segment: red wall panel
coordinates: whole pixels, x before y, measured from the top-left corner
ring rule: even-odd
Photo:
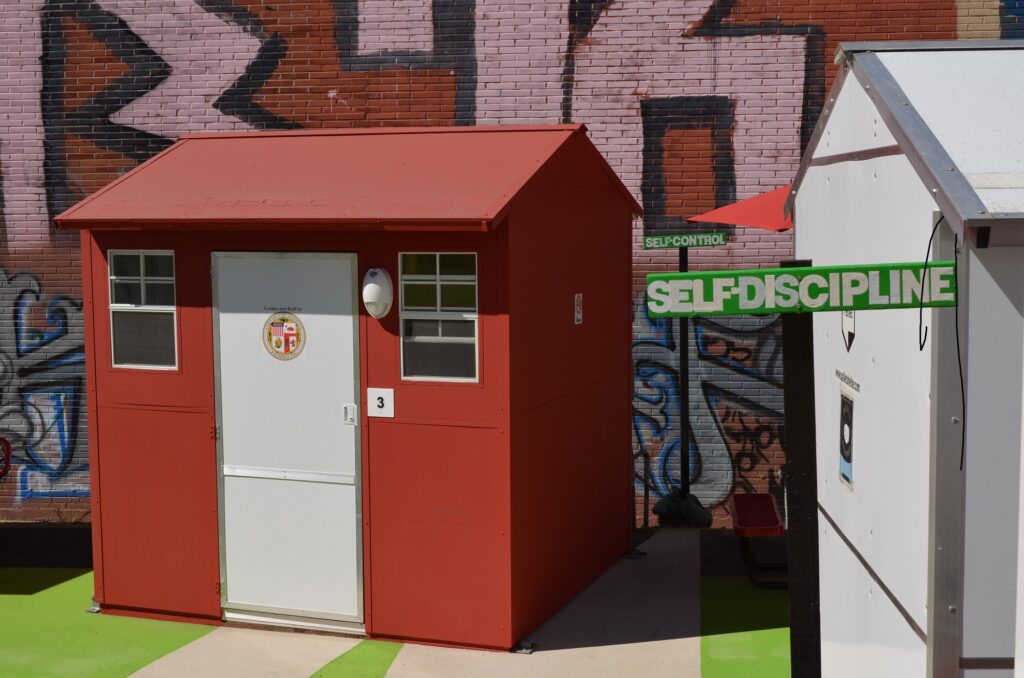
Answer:
[[[508,563],[508,458],[507,454],[508,370],[507,309],[505,295],[504,233],[416,236],[408,235],[368,236],[381,247],[375,259],[361,256],[368,266],[385,266],[398,286],[398,253],[414,251],[474,251],[478,253],[479,383],[452,383],[401,381],[397,291],[395,309],[382,322],[364,316],[364,386],[395,389],[395,420],[368,419],[364,460],[365,522],[370,527],[366,558],[373,577],[366,591],[373,601],[369,634],[506,648],[510,646]]]
[[[371,497],[373,544],[370,556],[373,570],[373,634],[507,649],[511,645],[508,528],[507,434],[499,429],[375,422],[370,425],[371,471],[368,490]]]
[[[513,610],[513,636],[520,639],[546,620],[616,561],[630,546],[632,523],[632,492],[622,473],[629,461],[629,429],[615,430],[622,417],[621,393],[623,380],[618,378],[576,392],[568,399],[515,416],[511,440],[513,508],[512,532]]]
[[[214,423],[213,413],[100,407],[98,423],[102,472],[100,479],[103,559],[104,565],[104,605],[220,618],[220,608],[215,447],[210,431]]]
[[[509,224],[510,279],[509,286],[511,411],[512,569],[514,635],[520,638],[551,615],[630,547],[632,519],[630,396],[631,386],[629,262],[630,209],[613,190],[583,144],[570,143],[554,156],[518,200]],[[583,293],[583,324],[574,324],[574,293]]]
[[[214,398],[212,374],[212,326],[210,310],[209,256],[193,248],[175,246],[178,236],[155,234],[99,235],[88,262],[93,281],[87,288],[86,308],[90,318],[89,393],[94,403],[91,444],[99,496],[93,519],[100,535],[95,560],[103,564],[102,577],[97,578],[97,596],[103,605],[220,618],[219,569]],[[168,371],[115,368],[111,367],[107,249],[175,249],[179,367]]]

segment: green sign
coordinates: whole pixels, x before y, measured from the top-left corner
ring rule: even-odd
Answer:
[[[765,269],[652,274],[647,276],[647,304],[650,317],[676,317],[888,309],[918,307],[922,302],[926,306],[939,307],[956,306],[956,280],[953,260],[928,263],[926,274],[924,263],[909,263]]]
[[[723,246],[728,244],[729,238],[727,232],[708,232],[704,233],[678,234],[674,235],[644,236],[643,241],[644,249],[675,249],[695,247],[706,247]]]

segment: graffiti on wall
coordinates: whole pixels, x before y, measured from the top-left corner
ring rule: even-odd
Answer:
[[[779,478],[785,462],[783,443],[784,420],[783,415],[781,321],[776,317],[744,317],[718,320],[698,319],[693,323],[693,352],[690,359],[692,389],[699,392],[690,413],[691,421],[698,447],[708,459],[728,461],[732,471],[727,475],[725,463],[712,469],[709,464],[702,465],[709,502],[720,503],[732,492],[768,491],[774,493],[780,508],[784,506]]]
[[[681,406],[678,361],[679,356],[675,323],[665,318],[654,319],[642,313],[647,325],[634,337],[634,389],[633,422],[635,440],[634,457],[634,469],[635,477],[646,497],[667,495],[672,487],[679,484],[681,438],[680,434]],[[695,471],[699,476],[691,446],[689,469],[691,484],[695,479]]]
[[[429,3],[406,0],[375,2],[351,0],[335,0],[336,22],[335,34],[342,68],[352,72],[401,70],[448,73],[452,77],[453,123],[466,125],[475,123],[477,72],[474,36],[475,32],[475,0],[435,0]]]
[[[906,39],[955,37],[958,17],[956,0],[912,0],[904,4],[759,3],[748,0],[303,0],[0,0],[0,249],[8,256],[30,251],[55,259],[72,256],[75,242],[52,227],[54,215],[192,131],[407,125],[581,122],[645,210],[644,229],[680,229],[684,217],[789,181],[822,105],[836,40],[892,38],[890,26]],[[716,506],[735,489],[775,487],[767,471],[781,454],[782,426],[777,324],[739,319],[695,324],[687,354],[690,371],[688,422],[679,416],[679,352],[672,324],[650,320],[639,306],[635,317],[635,423],[641,489],[659,496],[679,480],[679,426],[692,427],[688,469],[703,498]],[[0,473],[27,498],[58,491],[52,480],[61,477],[68,492],[85,492],[81,362],[47,362],[80,344],[79,311],[69,297],[43,302],[49,267],[31,268],[38,276],[10,276],[4,290],[30,290],[24,315],[5,300],[0,337],[5,363],[2,408],[12,433],[0,439]],[[719,254],[722,265],[763,265],[786,254],[788,236],[750,236],[739,228],[731,246]],[[1017,30],[1022,11],[1005,1],[983,16],[989,29]],[[637,252],[637,276],[675,266],[674,256]],[[977,13],[973,8],[959,15],[965,38]],[[919,27],[908,27],[906,16],[929,16]]]
[[[362,125],[402,122],[468,124],[474,121],[476,78],[473,0],[362,2],[354,0],[319,0],[294,8],[231,0],[34,0],[30,2],[0,2],[0,216],[3,229],[0,245],[9,253],[53,249],[53,257],[73,256],[73,243],[53,226],[52,217],[168,146],[185,132]],[[41,313],[42,283],[28,273],[4,277],[0,330],[0,480],[15,484],[16,500],[88,496],[84,410],[81,305],[67,296],[55,298]],[[393,103],[404,99],[402,107],[408,120],[396,120]]]
[[[3,330],[0,334],[0,445],[4,458],[0,467],[7,479],[16,483],[15,497],[20,500],[88,496],[89,486],[85,423],[82,419],[84,353],[81,305],[63,295],[45,299],[39,280],[28,274],[8,275],[0,269],[0,314]]]
[[[10,248],[19,242],[48,241],[51,230],[47,205],[45,174],[45,136],[42,121],[41,80],[41,61],[43,46],[41,35],[41,20],[42,0],[17,3],[11,2],[0,3],[0,26],[4,32],[0,44],[0,125],[0,189],[4,228],[0,244]]]
[[[691,491],[721,519],[725,518],[723,504],[733,492],[767,491],[775,495],[780,507],[784,505],[781,477],[785,462],[783,446],[781,323],[776,317],[695,319],[691,327],[689,359],[689,410],[686,422],[682,420],[679,377],[678,326],[674,320],[649,318],[641,305],[636,314],[645,319],[645,327],[634,339],[634,472],[638,490],[651,500],[665,495],[679,484],[681,468],[681,425],[688,426],[688,469]]]
[[[809,27],[770,26],[734,26],[727,20],[733,3],[704,0],[636,0],[632,2],[592,3],[586,11],[579,7],[571,58],[564,75],[565,109],[572,119],[587,122],[591,135],[635,195],[641,196],[652,224],[671,215],[662,208],[667,187],[657,148],[671,130],[703,129],[708,138],[709,153],[702,163],[714,173],[713,193],[719,202],[776,186],[777,177],[792,176],[799,161],[805,108],[820,107],[823,76],[806,70],[815,46]],[[771,136],[771,153],[765,153],[765,136]],[[779,62],[793,64],[795,68],[779,69]],[[804,94],[808,87],[816,94],[809,100]],[[635,40],[636,35],[651,35],[651,40]]]
[[[678,0],[669,2],[641,1],[625,3],[574,2],[563,80],[563,118],[586,121],[593,137],[626,183],[643,200],[645,233],[683,230],[685,217],[785,183],[795,170],[805,141],[824,96],[823,31],[816,26],[778,22],[735,23],[731,16],[736,2]],[[743,319],[694,322],[684,360],[688,360],[690,384],[679,384],[679,351],[676,322],[650,319],[642,302],[634,315],[634,452],[637,487],[647,504],[680,483],[681,472],[688,472],[693,493],[724,519],[722,506],[732,491],[777,490],[782,453],[781,366],[776,323]],[[638,274],[676,265],[673,254],[638,267]],[[680,416],[681,388],[688,388],[688,417]],[[650,35],[650,41],[623,40],[628,35]],[[688,449],[682,450],[681,430],[687,430]],[[793,65],[780,70],[779,62]]]
[[[78,1],[50,0],[42,9],[42,119],[45,127],[48,201],[51,215],[59,213],[141,161],[168,147],[178,135],[191,131],[227,131],[251,128],[247,120],[280,127],[280,122],[253,105],[239,89],[251,80],[254,67],[264,67],[282,47],[281,42],[266,34],[259,21],[242,11],[230,11],[229,3],[168,0],[143,5],[133,0]],[[88,63],[76,58],[76,52],[87,48],[93,53]],[[83,77],[97,83],[90,88],[76,85]]]

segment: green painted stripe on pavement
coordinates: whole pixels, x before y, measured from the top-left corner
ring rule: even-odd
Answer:
[[[373,640],[364,640],[317,671],[311,678],[384,678],[392,663],[403,646],[401,643]]]
[[[788,591],[758,589],[747,578],[733,577],[709,577],[701,579],[701,678],[790,678],[790,667],[788,604]]]
[[[212,631],[212,626],[150,620],[87,613],[93,592],[93,579],[90,571],[47,568],[0,568],[0,662],[0,677],[34,678],[48,677],[75,678],[80,677],[121,678]]]

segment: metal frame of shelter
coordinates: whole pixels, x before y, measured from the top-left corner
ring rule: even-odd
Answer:
[[[1024,247],[1024,211],[993,211],[979,192],[977,179],[959,165],[938,135],[882,58],[884,53],[1010,50],[1024,50],[1024,41],[858,42],[840,44],[835,56],[839,72],[805,152],[785,209],[799,221],[797,202],[811,168],[833,163],[870,160],[890,155],[904,155],[938,207],[933,221],[935,237],[932,259],[960,259],[961,277],[969,282],[971,254],[992,247]],[[927,647],[927,676],[985,675],[1008,675],[1014,664],[1014,656],[965,656],[965,636],[986,631],[965,630],[965,559],[983,557],[969,554],[966,514],[969,490],[961,455],[971,453],[966,431],[969,421],[968,396],[967,353],[960,355],[960,336],[967,337],[971,295],[966,283],[957,309],[934,313],[931,346],[932,386],[929,472],[927,624],[923,630],[861,557],[861,562]],[[839,95],[851,73],[870,98],[897,145],[853,150],[823,157],[814,154],[836,109]],[[811,416],[790,421],[787,401],[787,443],[815,444],[813,405]],[[794,656],[794,676],[820,675],[821,669],[799,670]],[[1021,185],[1003,185],[995,188],[1024,189],[1024,173],[1015,176]],[[1017,629],[1017,655],[1021,653],[1023,629]],[[962,120],[965,126],[979,125],[977,120]],[[1018,601],[1017,625],[1024,616]],[[950,100],[965,95],[950,90]],[[847,542],[856,556],[861,555]]]

